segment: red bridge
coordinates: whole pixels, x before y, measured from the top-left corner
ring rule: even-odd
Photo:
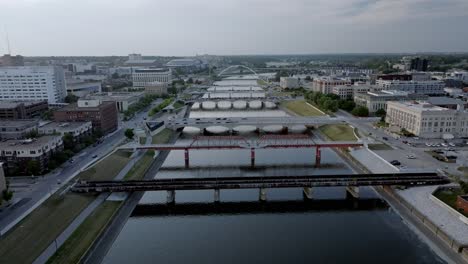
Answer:
[[[131,144],[120,147],[117,149],[130,150],[147,149],[156,150],[184,150],[185,154],[185,167],[189,167],[190,162],[189,151],[194,150],[230,149],[251,149],[251,167],[255,167],[255,149],[272,149],[295,148],[316,148],[316,160],[315,165],[319,168],[321,160],[321,148],[337,148],[360,147],[364,145],[364,142],[348,141],[329,141],[315,140],[307,135],[265,135],[254,139],[249,139],[239,136],[196,136],[189,144],[157,144],[145,145]]]

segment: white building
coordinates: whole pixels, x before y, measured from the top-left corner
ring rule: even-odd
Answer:
[[[82,97],[92,93],[98,93],[102,92],[102,88],[101,83],[100,81],[85,81],[73,79],[68,79],[67,82],[67,93],[75,95],[79,97]]]
[[[445,93],[444,90],[445,84],[441,81],[412,81],[390,80],[384,80],[380,79],[376,81],[376,84],[384,90],[395,90],[402,91],[410,93],[422,94],[431,95],[442,95]]]
[[[455,79],[463,81],[463,82],[468,83],[468,72],[464,71],[455,71],[457,72],[453,72],[449,75]]]
[[[380,89],[376,86],[358,82],[353,85],[347,84],[349,85],[344,85],[334,86],[332,89],[332,93],[337,95],[342,99],[344,100],[353,99],[354,95],[358,93],[366,93],[370,91],[376,91]]]
[[[150,85],[155,82],[170,83],[172,80],[172,73],[170,69],[169,70],[160,68],[150,68],[146,69],[137,69],[133,70],[132,74],[133,86],[135,88],[145,88],[145,87]]]
[[[299,88],[299,78],[295,77],[280,77],[280,87],[284,89],[287,88],[291,89],[294,88]]]
[[[403,129],[403,128],[417,136],[425,138],[443,138],[447,136],[462,137],[468,137],[468,112],[461,110],[454,110],[432,105],[426,102],[406,102],[387,102],[387,110],[386,121],[392,125]]]
[[[17,100],[28,101],[47,100],[49,104],[62,103],[67,93],[63,68],[51,66],[26,66],[24,67],[0,67],[0,100]]]
[[[362,93],[358,93],[354,94],[354,101],[357,105],[367,107],[370,113],[374,113],[380,109],[387,110],[387,103],[390,101],[418,100],[427,100],[428,96],[421,94],[409,94],[408,92],[396,91],[371,91],[373,92]]]
[[[85,99],[97,100],[102,101],[111,101],[116,102],[117,108],[120,112],[124,112],[128,110],[129,106],[130,106],[138,102],[144,95],[144,93],[140,92],[109,92],[105,93],[99,93],[88,95]]]

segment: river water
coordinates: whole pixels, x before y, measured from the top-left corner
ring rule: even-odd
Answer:
[[[258,202],[259,190],[221,190],[221,204],[213,205],[213,191],[177,191],[176,196],[176,206],[170,207],[165,206],[166,192],[147,192],[119,235],[105,259],[104,263],[318,263],[445,263],[424,242],[417,237],[371,188],[361,188],[361,198],[357,200],[348,198],[343,187],[313,189],[314,201],[304,201],[301,188],[267,190],[267,203]],[[322,169],[313,168],[314,150],[287,150],[256,151],[256,170],[249,169],[251,152],[243,150],[190,151],[190,169],[184,169],[183,151],[172,151],[156,178],[194,177],[209,177],[281,175],[352,173],[351,169],[331,150],[322,150]],[[252,116],[252,112],[225,112],[225,116]],[[258,115],[285,115],[283,111],[268,111]],[[192,116],[202,117],[211,116],[210,112],[192,112]],[[191,139],[186,137],[180,139],[178,143]],[[220,117],[220,112],[213,112],[213,116]]]

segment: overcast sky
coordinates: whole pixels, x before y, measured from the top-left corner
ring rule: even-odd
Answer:
[[[162,55],[187,56],[206,53],[223,55],[236,54],[287,54],[393,52],[419,52],[434,51],[439,52],[468,52],[468,0],[0,0],[0,53],[6,53],[5,26],[9,32],[12,54],[21,54],[26,56],[53,55],[124,55],[135,52],[145,55]]]

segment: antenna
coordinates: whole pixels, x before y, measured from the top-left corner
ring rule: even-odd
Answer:
[[[11,50],[9,38],[8,31],[6,25],[3,27],[5,28],[6,40],[7,44],[8,54],[11,55]]]

